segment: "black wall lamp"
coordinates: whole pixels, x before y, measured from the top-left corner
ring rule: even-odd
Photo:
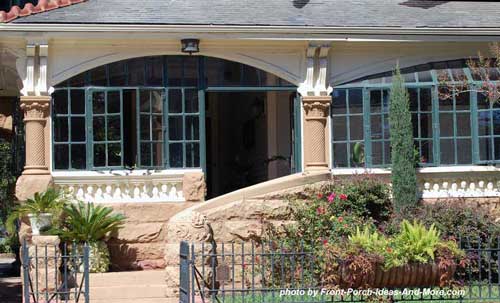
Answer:
[[[191,55],[194,53],[198,53],[199,51],[199,39],[182,39],[181,42],[181,51],[184,53],[188,53]]]

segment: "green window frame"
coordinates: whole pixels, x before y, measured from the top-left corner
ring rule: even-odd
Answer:
[[[459,63],[455,61],[450,63],[442,62],[409,68],[402,71],[410,97],[410,110],[412,117],[415,146],[421,154],[421,166],[500,164],[500,104],[490,104],[482,95],[472,89],[480,83],[472,78],[470,70],[466,67],[455,67]],[[353,162],[345,160],[352,157],[352,149],[345,148],[345,153],[339,152],[337,146],[341,144],[352,147],[358,140],[352,140],[348,135],[346,140],[339,140],[335,133],[335,125],[343,124],[337,120],[346,118],[347,114],[335,114],[338,100],[337,95],[348,95],[352,90],[363,91],[363,141],[366,167],[387,167],[390,163],[390,145],[388,117],[388,101],[392,78],[389,72],[335,87],[332,99],[331,117],[332,121],[332,159],[333,167],[354,167]],[[446,100],[439,100],[438,88],[442,83],[438,81],[439,72],[445,72],[451,80],[448,85],[461,84],[458,77],[465,76],[469,81],[470,91],[455,95]],[[335,159],[340,156],[341,160]]]
[[[87,124],[89,126],[89,135],[91,143],[87,152],[88,165],[94,168],[118,169],[124,166],[123,129],[123,120],[122,116],[123,108],[123,91],[118,89],[98,89],[88,91],[89,103],[88,107],[92,109],[91,115],[87,116]]]
[[[205,112],[205,93],[209,91],[296,91],[296,86],[274,75],[247,65],[216,58],[197,56],[154,56],[128,59],[97,67],[70,78],[55,86],[53,97],[53,150],[54,170],[98,170],[138,168],[147,169],[164,169],[205,168],[206,163]],[[93,111],[93,93],[103,94],[103,103],[106,108],[108,95],[115,93],[120,95],[120,112]],[[70,136],[73,120],[78,121],[78,128],[85,137],[83,141],[74,141]],[[73,113],[69,108],[74,103],[83,108],[83,112]],[[132,156],[135,167],[129,167],[126,163],[127,153]],[[133,142],[132,147],[124,145],[125,132]],[[128,102],[135,102],[135,109],[131,112]],[[79,98],[71,97],[79,91]],[[135,93],[135,98],[124,96]],[[161,108],[156,110],[153,103]],[[136,134],[131,136],[130,129]],[[119,116],[120,123],[115,122]]]

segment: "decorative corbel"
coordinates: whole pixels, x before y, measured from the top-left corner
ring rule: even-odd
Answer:
[[[26,47],[26,59],[21,61],[17,66],[18,70],[18,74],[19,74],[23,82],[23,87],[21,90],[21,95],[26,96],[31,96],[35,95],[35,70],[36,48],[36,44],[28,44]]]
[[[22,96],[48,96],[50,93],[50,89],[48,85],[48,79],[47,75],[48,69],[47,67],[48,63],[48,45],[45,43],[28,43],[26,47],[26,55],[24,59],[18,59],[16,66],[18,70],[18,73],[23,83],[23,87],[20,91]]]
[[[316,60],[315,59],[318,47],[317,45],[310,44],[306,52],[306,75],[305,79],[303,83],[299,85],[298,92],[303,96],[314,95],[314,84],[315,64]]]
[[[47,82],[48,80],[47,75],[48,53],[48,44],[40,44],[38,54],[38,75],[36,83],[35,92],[37,96],[42,96],[49,95],[49,88]]]
[[[317,80],[315,86],[315,96],[326,96],[330,95],[333,89],[328,83],[328,75],[327,71],[328,67],[328,54],[330,49],[330,45],[323,45],[319,47],[318,62],[318,73]]]

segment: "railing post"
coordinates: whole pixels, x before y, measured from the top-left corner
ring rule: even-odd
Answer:
[[[180,259],[180,263],[179,267],[180,271],[179,282],[180,282],[179,289],[179,303],[190,303],[190,268],[189,251],[190,251],[188,242],[182,241],[180,244],[180,254],[179,252]]]
[[[89,257],[90,253],[89,252],[90,248],[88,243],[85,243],[83,251],[84,274],[84,301],[85,303],[89,303],[90,301],[90,295],[89,290],[90,292],[89,281]]]
[[[22,288],[23,286],[23,295],[24,303],[29,303],[30,301],[30,289],[29,266],[30,260],[27,242],[26,239],[23,239],[22,250],[21,248],[22,262],[22,266],[23,272],[22,270],[23,283]]]

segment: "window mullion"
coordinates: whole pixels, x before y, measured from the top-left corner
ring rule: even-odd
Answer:
[[[86,165],[86,169],[89,170],[93,168],[93,121],[92,112],[93,114],[92,105],[93,92],[89,89],[85,89],[85,96],[86,106],[85,113],[87,126],[86,151],[87,158]]]
[[[163,133],[164,143],[163,141],[164,155],[164,167],[170,167],[169,154],[169,137],[168,139],[169,134],[168,130],[169,122],[168,116],[169,110],[169,105],[168,101],[169,99],[168,94],[169,96],[168,88],[165,88],[165,95],[163,101],[163,117],[164,121],[163,125],[164,129]]]
[[[372,160],[371,137],[371,133],[370,110],[370,90],[363,88],[363,115],[364,133],[365,155],[365,164],[368,168],[372,166]]]
[[[433,124],[432,122],[433,128],[433,154],[435,166],[439,166],[441,161],[440,158],[440,134],[439,111],[439,104],[438,89],[437,85],[432,88],[432,114]]]
[[[477,91],[472,91],[471,89],[470,96],[470,104],[471,108],[470,121],[472,141],[472,164],[476,164],[480,161],[479,150],[479,143],[478,116],[477,93]]]
[[[142,162],[141,147],[141,142],[142,144],[141,137],[141,131],[140,133],[141,127],[140,106],[140,97],[141,89],[140,91],[138,87],[136,90],[136,132],[137,140],[136,138],[137,146],[137,151],[136,162],[135,160],[136,167],[140,167]]]

